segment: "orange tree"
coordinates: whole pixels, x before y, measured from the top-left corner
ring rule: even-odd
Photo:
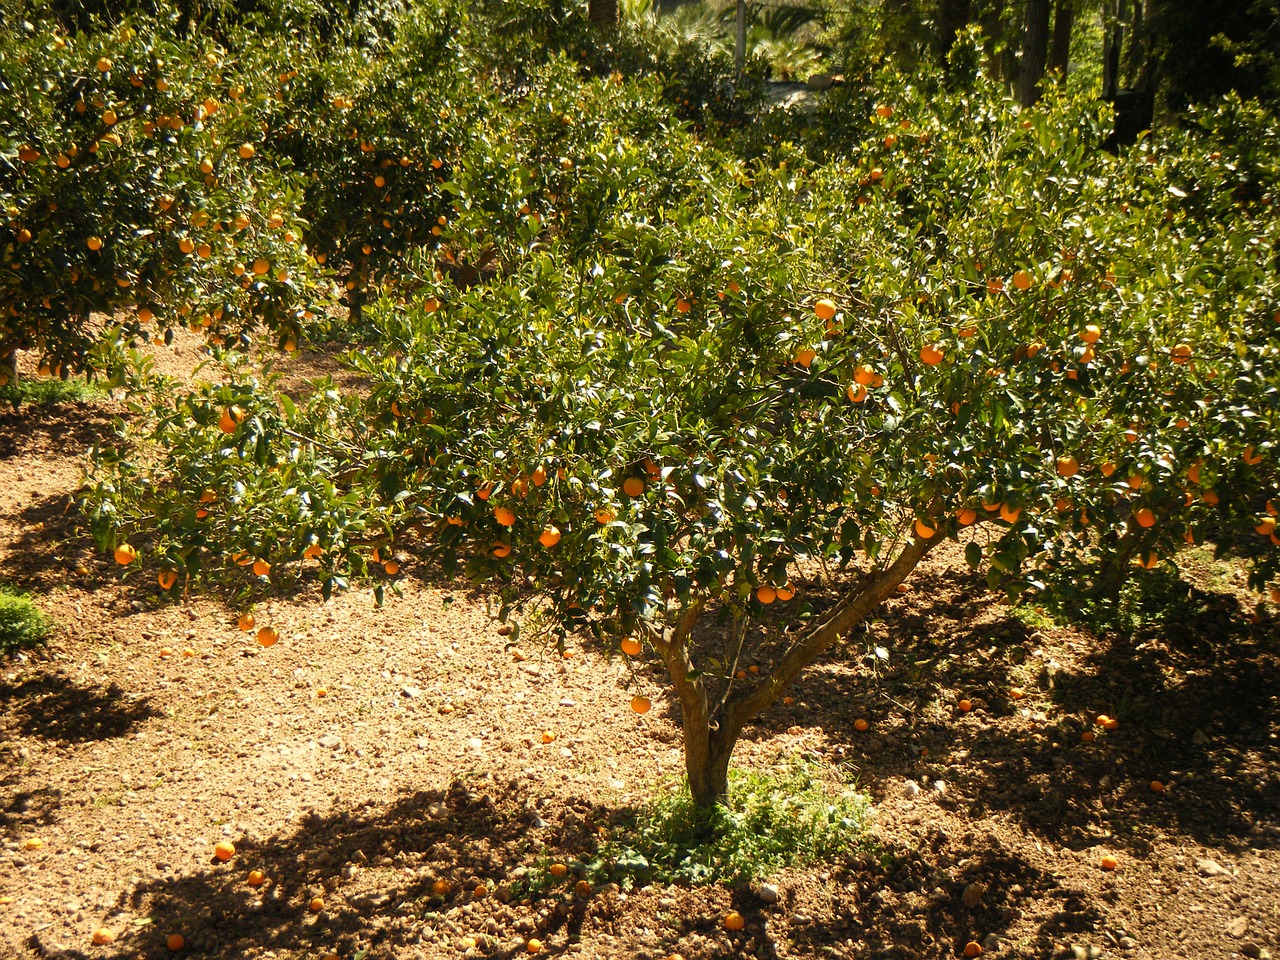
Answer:
[[[0,206],[0,354],[11,357],[14,348],[37,348],[44,367],[65,371],[112,366],[111,349],[138,335],[160,337],[177,322],[205,328],[214,338],[241,337],[264,322],[286,341],[302,327],[312,298],[312,263],[303,246],[298,185],[259,154],[263,130],[223,49],[210,41],[174,39],[171,16],[66,36],[52,20],[7,23],[0,53]],[[122,325],[106,337],[90,313],[113,315]]]
[[[940,542],[961,540],[968,562],[1010,593],[1070,592],[1085,567],[1102,589],[1114,589],[1135,564],[1174,563],[1172,547],[1190,534],[1248,547],[1259,583],[1274,573],[1277,307],[1272,120],[1256,108],[1230,104],[1201,131],[1116,161],[1094,150],[1103,133],[1092,106],[1054,99],[1027,113],[983,93],[949,94],[895,83],[854,106],[867,121],[832,137],[818,124],[797,124],[761,151],[759,137],[711,142],[673,124],[657,136],[624,133],[560,167],[555,214],[567,228],[531,234],[488,283],[371,310],[376,339],[350,357],[366,388],[349,396],[322,382],[305,404],[277,397],[228,355],[225,382],[155,406],[146,443],[101,452],[83,500],[99,540],[131,565],[159,568],[162,588],[179,591],[196,575],[231,581],[250,593],[316,575],[328,594],[359,573],[385,584],[429,558],[495,589],[502,611],[561,639],[573,631],[661,663],[682,716],[688,785],[703,807],[725,797],[729,758],[741,730],[873,611]],[[630,81],[593,80],[550,108],[564,116],[581,100],[656,96]],[[821,611],[805,603],[801,575],[837,566],[839,601]],[[758,627],[764,606],[795,606],[782,631]],[[499,244],[476,219],[471,242]],[[1236,189],[1246,169],[1253,194]]]

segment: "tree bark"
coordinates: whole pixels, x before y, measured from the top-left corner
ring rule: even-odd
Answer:
[[[944,65],[953,46],[958,32],[968,24],[971,15],[970,0],[940,0],[938,18],[940,60]]]
[[[1071,36],[1074,22],[1074,0],[1056,0],[1053,25],[1053,30],[1048,63],[1048,68],[1056,74],[1057,83],[1065,83],[1069,69]]]
[[[938,536],[926,541],[913,538],[902,548],[894,562],[839,602],[824,619],[800,635],[785,652],[770,675],[753,684],[741,686],[714,711],[710,707],[706,686],[690,657],[688,641],[701,610],[701,602],[684,610],[674,625],[659,634],[652,630],[649,638],[663,660],[681,704],[686,773],[691,794],[697,809],[705,811],[726,801],[728,794],[728,765],[733,750],[744,726],[775,702],[809,664],[876,609],[906,579],[932,547],[945,538]]]
[[[1035,104],[1040,96],[1040,83],[1043,78],[1048,50],[1050,14],[1050,0],[1027,0],[1021,64],[1018,91],[1018,101],[1025,108]]]
[[[617,27],[619,16],[618,0],[588,0],[588,13],[590,21],[594,24],[608,28]]]

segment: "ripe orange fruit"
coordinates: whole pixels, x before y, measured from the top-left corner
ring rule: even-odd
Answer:
[[[647,697],[636,695],[630,702],[631,709],[638,714],[646,714],[651,708],[651,702]]]
[[[1202,494],[1203,501],[1208,505],[1215,506],[1220,503],[1220,498],[1216,491],[1217,490],[1209,489]]]
[[[269,575],[271,568],[271,563],[259,558],[254,560],[252,567],[252,571],[255,576],[265,577]]]
[[[504,506],[499,506],[494,508],[493,513],[494,519],[501,525],[509,527],[513,526],[515,520],[515,516],[512,510]]]
[[[552,877],[559,878],[564,878],[568,872],[568,868],[566,864],[560,863],[552,863],[549,868],[549,873]]]
[[[95,930],[92,935],[92,942],[96,945],[105,945],[113,942],[116,936],[114,931],[109,928],[102,927]]]
[[[542,948],[543,944],[538,938],[530,938],[526,944],[526,951],[530,954],[537,954]]]
[[[393,560],[389,560],[383,564],[384,572],[390,576],[394,576],[398,574],[400,570],[400,566],[399,563]]]
[[[1156,516],[1150,508],[1144,507],[1137,510],[1134,515],[1135,520],[1139,527],[1146,528],[1152,527],[1156,522]]]
[[[756,592],[756,598],[762,604],[772,604],[777,598],[777,593],[775,587],[765,584],[759,587]]]
[[[181,951],[185,946],[185,938],[180,934],[175,933],[169,935],[166,939],[166,946],[171,951]]]
[[[1058,459],[1056,465],[1058,475],[1064,478],[1071,478],[1078,474],[1079,470],[1079,461],[1073,456],[1068,455]]]
[[[640,497],[643,493],[645,489],[645,484],[643,479],[633,476],[626,479],[623,484],[623,492],[628,496],[634,498]]]
[[[959,510],[957,514],[957,518],[960,525],[965,526],[970,525],[976,521],[977,517],[977,511],[971,508],[966,507]]]
[[[500,558],[505,558],[511,555],[512,549],[509,544],[498,542],[493,545],[492,552],[495,557]]]
[[[1116,857],[1111,855],[1105,855],[1100,858],[1099,864],[1103,870],[1112,871],[1116,870],[1118,867],[1118,861]]]
[[[825,298],[817,301],[814,306],[814,311],[817,318],[823,321],[830,321],[834,319],[838,309],[836,304],[830,299]]]
[[[1020,270],[1015,272],[1012,278],[1012,283],[1015,288],[1020,291],[1025,291],[1029,289],[1032,283],[1031,277],[1026,271]]]
[[[967,958],[974,958],[979,956],[983,953],[983,949],[981,945],[975,941],[968,941],[963,949],[963,955]]]
[[[306,559],[317,559],[322,556],[324,552],[322,547],[318,544],[310,544],[304,551],[302,556]]]
[[[1254,445],[1250,444],[1243,450],[1242,458],[1247,465],[1256,465],[1264,459],[1261,453],[1255,453],[1255,449]]]
[[[255,153],[255,147],[250,143],[245,142],[238,147],[237,154],[243,159],[249,159],[253,157]]]
[[[793,358],[793,362],[802,367],[808,368],[817,355],[816,351],[810,347],[806,347],[799,350]]]
[[[238,406],[232,406],[223,410],[218,423],[219,430],[226,434],[233,434],[244,419],[243,411]]]
[[[854,721],[854,729],[860,732],[865,732],[870,729],[870,722],[863,718],[859,718]]]
[[[158,573],[157,579],[158,584],[162,590],[169,590],[175,585],[177,578],[176,572],[172,570],[163,570]]]
[[[642,651],[642,646],[641,642],[633,637],[627,637],[622,639],[620,646],[622,652],[629,656],[639,656]]]
[[[255,869],[248,874],[246,881],[249,885],[255,887],[262,886],[265,882],[266,878],[263,871]]]
[[[96,64],[96,69],[100,72],[105,73],[110,71],[113,66],[113,61],[107,57],[100,57]]]
[[[777,600],[785,602],[794,598],[795,594],[794,590],[789,584],[775,588],[775,591]]]
[[[1174,364],[1182,365],[1188,362],[1192,355],[1192,348],[1189,344],[1183,343],[1179,343],[1173,347],[1170,354],[1171,360]]]
[[[730,931],[741,931],[746,927],[745,919],[738,911],[730,911],[723,919],[723,926]]]
[[[1019,519],[1021,512],[1021,508],[1013,506],[1009,504],[1002,504],[999,509],[999,513],[1000,519],[1010,523],[1014,523]]]
[[[602,525],[606,525],[614,521],[615,516],[611,510],[602,507],[595,510],[595,518],[598,524]]]
[[[914,525],[915,532],[918,537],[923,540],[932,539],[938,532],[936,527],[932,525],[932,521],[927,521],[917,518]]]
[[[1085,326],[1084,330],[1080,334],[1081,340],[1087,344],[1095,344],[1101,337],[1101,330],[1096,324],[1090,324]]]
[[[452,884],[447,880],[443,878],[438,878],[433,881],[431,889],[434,895],[439,896],[446,896],[451,892]]]
[[[1158,780],[1152,780],[1149,785],[1150,792],[1159,793],[1165,792],[1165,784]]]
[[[1111,461],[1105,461],[1100,466],[1100,471],[1104,477],[1110,477],[1116,471],[1117,467],[1115,463]]]
[[[545,484],[547,480],[547,472],[544,465],[540,464],[534,470],[531,475],[531,481],[535,487],[539,487]]]
[[[114,558],[117,563],[123,566],[134,562],[137,558],[138,554],[136,548],[127,543],[117,546],[114,552]]]
[[[854,373],[854,380],[857,384],[868,387],[876,387],[882,382],[882,378],[870,365],[862,364],[856,367]]]
[[[1263,536],[1269,536],[1274,533],[1277,525],[1275,518],[1268,516],[1260,519],[1259,523],[1255,527],[1255,532]]]
[[[311,899],[308,905],[310,911],[314,913],[320,913],[324,908],[324,901],[321,897],[317,896]]]
[[[961,699],[958,704],[958,709],[962,712],[967,712],[971,711],[973,705],[971,700],[967,699]]]
[[[1095,734],[1090,730],[1086,730],[1081,733],[1081,741],[1086,743],[1091,742],[1095,739]]]
[[[87,239],[86,244],[91,251],[99,251],[103,246],[103,241],[100,237],[92,236]]]
[[[546,548],[552,548],[561,540],[561,533],[559,529],[553,525],[547,525],[540,535],[539,542]]]
[[[850,384],[845,392],[850,402],[861,403],[868,397],[868,391],[865,386],[858,384],[854,385]]]
[[[943,351],[935,344],[925,344],[921,349],[919,355],[922,362],[927,365],[936,365],[942,362],[944,355]]]
[[[224,862],[229,860],[234,856],[236,851],[233,843],[224,840],[219,842],[215,845],[214,852],[216,858],[220,861]]]
[[[684,298],[678,298],[676,302],[676,308],[679,313],[684,314],[689,313],[692,307],[692,303]]]
[[[279,633],[274,628],[268,627],[262,627],[257,634],[257,639],[260,644],[265,647],[269,647],[275,645],[278,641],[280,637]]]

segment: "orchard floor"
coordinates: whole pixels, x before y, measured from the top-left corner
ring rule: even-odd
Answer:
[[[58,624],[48,646],[3,658],[0,680],[0,958],[163,957],[169,933],[185,936],[184,954],[212,958],[418,958],[525,955],[533,937],[546,955],[582,958],[957,957],[971,940],[1004,957],[1226,958],[1280,955],[1280,644],[1275,608],[1244,589],[1240,572],[1199,550],[1183,555],[1177,610],[1162,628],[1122,639],[1013,610],[966,571],[958,554],[938,551],[865,635],[809,669],[793,696],[747,730],[735,763],[758,768],[801,754],[845,767],[874,797],[871,844],[834,863],[777,874],[778,903],[765,903],[758,888],[559,889],[521,900],[525,871],[589,855],[600,835],[682,770],[678,720],[657,675],[574,645],[568,658],[527,645],[518,660],[487,615],[484,596],[407,568],[403,595],[378,610],[366,589],[323,603],[313,594],[260,605],[257,620],[280,628],[282,642],[265,649],[235,627],[235,612],[210,597],[162,606],[149,577],[128,574],[95,551],[72,507],[87,446],[108,434],[117,403],[109,400],[0,414],[0,582],[30,591]],[[189,374],[197,347],[183,338],[161,363]],[[639,717],[626,707],[635,688],[654,698],[655,710]],[[1081,742],[1099,713],[1119,718],[1118,728]],[[748,919],[745,931],[725,932],[720,919],[733,908]],[[109,946],[92,946],[92,931],[105,925],[118,935]],[[230,863],[212,857],[219,840],[235,841]],[[877,643],[891,651],[887,663],[864,656]],[[251,868],[266,873],[262,888],[244,882]],[[1099,867],[1103,854],[1118,858],[1114,873]]]

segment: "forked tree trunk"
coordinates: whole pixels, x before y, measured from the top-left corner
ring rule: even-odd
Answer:
[[[663,660],[681,705],[686,773],[692,798],[698,810],[707,811],[728,798],[728,770],[731,754],[744,727],[782,696],[809,664],[873,612],[917,566],[930,549],[945,538],[939,536],[927,541],[909,540],[890,566],[874,575],[855,592],[845,596],[825,618],[797,637],[768,676],[761,675],[756,682],[738,687],[716,708],[711,707],[704,677],[696,669],[690,653],[691,632],[702,610],[701,600],[685,609],[674,625],[649,637]]]

